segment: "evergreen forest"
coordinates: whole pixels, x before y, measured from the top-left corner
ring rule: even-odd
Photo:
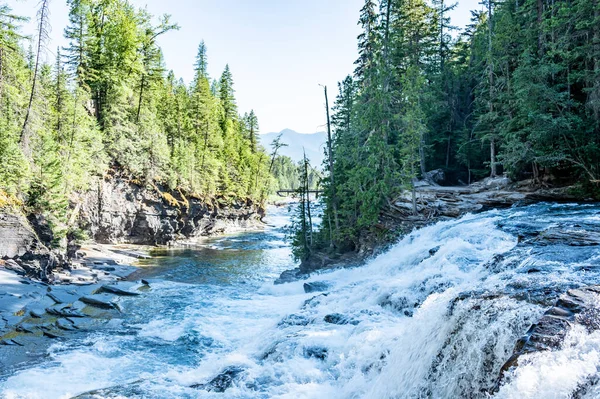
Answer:
[[[20,27],[27,19],[13,14],[8,4],[0,2],[0,160],[0,189],[3,201],[24,205],[29,211],[48,214],[57,226],[65,223],[73,193],[85,191],[94,181],[113,169],[135,181],[154,187],[160,186],[206,200],[218,198],[221,202],[246,201],[263,202],[272,179],[269,172],[270,156],[258,143],[258,119],[253,111],[241,115],[236,104],[233,75],[228,65],[218,79],[208,76],[207,45],[199,42],[193,81],[188,85],[167,69],[157,39],[180,27],[166,15],[156,18],[145,9],[137,9],[126,0],[68,0],[69,23],[64,32],[69,44],[66,48],[48,49],[50,0],[39,2],[36,37],[23,37]],[[45,63],[45,59],[55,59],[52,64]]]
[[[533,185],[560,184],[576,185],[582,194],[597,196],[600,177],[600,3],[596,0],[485,0],[478,11],[473,11],[470,25],[460,31],[452,25],[448,15],[455,5],[445,0],[366,0],[358,18],[363,31],[358,38],[359,53],[354,74],[340,81],[331,116],[332,144],[325,163],[328,173],[325,180],[327,209],[322,230],[312,242],[316,247],[357,248],[362,237],[375,231],[379,216],[402,191],[412,189],[414,182],[430,170],[443,169],[448,185],[469,184],[487,177],[506,175],[514,180],[530,179]],[[308,247],[302,256],[309,256]]]

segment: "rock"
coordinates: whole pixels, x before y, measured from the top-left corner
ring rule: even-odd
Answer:
[[[283,271],[280,276],[274,283],[276,285],[288,283],[296,281],[301,278],[303,278],[301,272],[299,268]],[[303,277],[306,278],[306,276]]]
[[[21,264],[28,274],[39,278],[43,281],[48,281],[48,278],[51,274],[53,269],[62,264],[56,255],[44,248],[28,252],[20,257]]]
[[[312,321],[311,319],[304,316],[295,314],[292,314],[287,316],[278,323],[279,328],[280,327],[287,326],[305,326],[311,323]]]
[[[535,244],[543,246],[557,244],[561,244],[578,247],[585,246],[600,246],[600,233],[587,230],[571,230],[549,229],[541,233],[531,241]]]
[[[80,251],[81,247],[74,239],[70,239],[68,242],[66,255],[68,259],[80,259],[84,257],[85,253]]]
[[[333,313],[335,314],[329,314],[324,317],[324,321],[327,323],[339,325],[345,325],[347,324],[358,325],[360,322],[344,315],[337,313]]]
[[[43,215],[39,214],[31,214],[26,217],[30,225],[33,229],[36,234],[38,239],[47,247],[51,247],[52,243],[54,240],[54,235],[51,228],[49,223]]]
[[[437,169],[425,173],[424,177],[423,175],[423,180],[437,185],[441,185],[445,183],[446,179],[445,172],[441,169]]]
[[[118,306],[115,303],[98,298],[89,296],[85,296],[80,298],[79,297],[79,301],[83,302],[84,304],[98,308],[105,309],[112,309],[119,310]]]
[[[600,330],[600,286],[591,286],[583,288],[570,290],[559,298],[555,305],[546,311],[542,317],[536,324],[532,325],[525,335],[516,344],[512,355],[503,366],[496,387],[498,389],[506,371],[512,367],[518,367],[518,360],[523,354],[540,351],[553,350],[559,348],[572,324],[582,325],[590,332]]]
[[[43,331],[43,335],[49,338],[54,339],[60,338],[60,335],[58,335],[52,332],[48,331]]]
[[[14,329],[18,332],[24,333],[33,334],[33,330],[31,326],[23,325],[19,325]]]
[[[228,205],[211,206],[198,199],[185,197],[180,191],[171,191],[166,186],[137,184],[122,176],[115,175],[97,182],[91,190],[81,196],[79,226],[90,233],[97,242],[114,244],[125,242],[134,244],[159,245],[166,245],[180,238],[191,238],[238,230],[262,225],[264,210],[258,205],[243,203]]]
[[[4,263],[4,265],[5,269],[10,270],[20,275],[24,276],[27,274],[24,268],[20,266],[17,262],[11,259],[7,259]]]
[[[138,380],[133,382],[106,388],[99,389],[83,393],[76,396],[70,399],[88,399],[111,398],[143,398],[147,397],[147,391],[140,387],[144,380]]]
[[[430,249],[429,251],[429,255],[432,256],[433,256],[440,250],[441,246],[437,246],[435,247]]]
[[[24,345],[18,342],[13,339],[4,339],[0,340],[0,345],[9,346],[24,346]]]
[[[239,379],[241,375],[245,370],[244,368],[237,366],[230,366],[226,368],[209,382],[204,384],[196,384],[191,386],[191,388],[202,389],[211,392],[223,393],[224,392],[233,385],[234,382]]]
[[[328,354],[328,350],[326,348],[318,347],[309,347],[304,349],[304,356],[308,358],[315,358],[319,360],[324,360],[326,359]]]
[[[147,280],[143,279],[141,279],[141,282],[143,285],[150,286],[150,284]]]
[[[47,296],[53,300],[56,304],[60,304],[65,303],[60,299],[57,296],[51,292],[47,292],[46,295]]]
[[[65,319],[57,319],[57,321],[55,323],[56,327],[62,330],[69,331],[73,331],[77,329],[74,325],[74,324],[69,321]]]
[[[18,214],[6,213],[2,213],[5,211],[0,211],[0,258],[13,258],[21,256],[35,248],[38,242],[35,232],[32,230],[24,216]]]
[[[497,177],[489,177],[478,183],[480,185],[485,187],[489,189],[498,189],[503,188],[511,184],[512,182],[508,177],[504,176],[501,176]]]
[[[51,315],[68,318],[72,317],[75,318],[80,318],[87,317],[86,315],[76,310],[67,308],[61,309],[50,307],[51,308],[46,308],[46,312]]]
[[[305,292],[306,293],[321,292],[326,291],[330,288],[330,284],[329,284],[325,282],[310,282],[308,283],[304,283],[303,287]]]
[[[43,317],[43,313],[36,310],[30,310],[30,312],[29,313],[32,318],[38,318],[38,319]]]
[[[100,293],[108,293],[117,295],[122,296],[136,296],[140,295],[140,293],[123,290],[117,287],[108,285],[103,285],[95,292]]]

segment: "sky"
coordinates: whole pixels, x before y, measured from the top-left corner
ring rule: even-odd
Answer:
[[[209,73],[213,78],[218,78],[228,63],[233,75],[239,112],[243,113],[254,109],[259,119],[261,133],[277,132],[287,128],[304,133],[323,131],[326,119],[322,85],[328,85],[331,105],[337,91],[337,83],[354,70],[354,62],[357,57],[358,16],[364,0],[207,0],[129,0],[136,6],[145,7],[154,15],[170,14],[181,29],[161,36],[158,41],[163,51],[167,68],[189,83],[193,75],[193,66],[199,42],[204,39],[208,49]],[[58,46],[66,46],[63,33],[69,17],[65,0],[50,0],[50,22],[52,29],[47,47],[47,60],[52,60]],[[31,17],[30,21],[23,26],[22,33],[35,36],[35,16],[39,0],[7,0],[15,14]],[[471,9],[480,8],[477,0],[461,0],[451,15],[453,24],[462,27],[469,22]]]

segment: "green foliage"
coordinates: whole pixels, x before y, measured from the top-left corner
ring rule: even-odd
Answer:
[[[356,247],[364,235],[374,232],[382,212],[398,194],[412,185],[413,180],[428,170],[442,168],[452,183],[470,183],[487,176],[505,172],[515,179],[530,178],[538,184],[544,176],[559,175],[571,183],[578,182],[590,194],[600,183],[600,7],[598,0],[559,0],[551,2],[532,0],[485,1],[483,11],[472,13],[472,22],[456,39],[452,39],[448,11],[452,8],[442,0],[427,2],[420,0],[366,0],[358,21],[364,30],[358,37],[359,54],[355,74],[339,84],[339,93],[333,108],[333,178],[324,176],[326,206],[323,227],[318,235],[341,249]],[[333,226],[334,207],[337,211],[339,226]]]
[[[138,9],[126,0],[69,0],[69,24],[65,31],[69,46],[58,50],[55,65],[36,65],[36,53],[30,49],[28,54],[22,48],[28,44],[19,33],[19,23],[25,19],[12,15],[7,5],[0,3],[0,159],[0,191],[20,198],[32,210],[46,214],[59,238],[68,233],[71,216],[69,201],[73,193],[85,191],[94,180],[102,176],[108,167],[119,167],[141,182],[159,182],[207,200],[221,196],[221,203],[240,201],[263,202],[271,182],[269,157],[257,143],[258,119],[253,111],[241,118],[237,113],[232,74],[227,66],[216,88],[207,73],[207,51],[204,42],[200,44],[196,61],[196,76],[189,86],[166,71],[161,50],[156,42],[158,37],[178,28],[166,14],[155,21],[146,9]],[[28,118],[26,140],[20,140],[25,114]],[[32,87],[34,74],[36,85]]]

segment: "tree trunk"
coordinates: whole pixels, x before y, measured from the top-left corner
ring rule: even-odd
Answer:
[[[313,248],[313,229],[311,212],[310,201],[309,179],[308,176],[308,162],[304,154],[304,174],[306,199],[307,209],[308,222],[309,236],[309,248]]]
[[[490,156],[491,162],[490,160],[491,172],[491,176],[492,178],[497,177],[496,153],[496,142],[494,138],[492,137],[490,141]]]
[[[339,234],[339,223],[337,205],[336,187],[335,183],[333,155],[332,142],[332,138],[330,116],[328,101],[327,87],[325,85],[324,89],[326,109],[327,121],[327,126],[328,138],[327,142],[328,152],[328,160],[330,177],[331,187],[331,193],[332,197],[331,199],[332,209],[334,214],[335,230],[336,238]],[[332,239],[329,245],[334,246],[334,240]]]
[[[419,161],[420,167],[421,177],[425,176],[426,172],[425,149],[424,151],[425,143],[425,142],[423,134],[421,133],[420,141],[419,146]]]
[[[42,0],[41,5],[40,14],[40,18],[38,26],[38,42],[35,65],[30,96],[27,109],[26,114],[21,133],[20,137],[20,141],[23,146],[25,139],[25,135],[30,116],[33,101],[35,94],[41,51],[42,51],[43,41],[48,10],[48,6],[49,0]]]
[[[137,111],[136,116],[136,124],[138,124],[140,119],[141,108],[142,106],[143,98],[145,83],[145,74],[142,74],[140,88]]]
[[[492,9],[492,0],[488,0],[488,77],[489,91],[488,110],[491,115],[494,111],[493,103],[494,91],[494,79],[493,48],[493,43],[492,38],[493,32]],[[490,159],[491,177],[493,178],[497,176],[496,160],[496,140],[493,123],[490,127]]]

